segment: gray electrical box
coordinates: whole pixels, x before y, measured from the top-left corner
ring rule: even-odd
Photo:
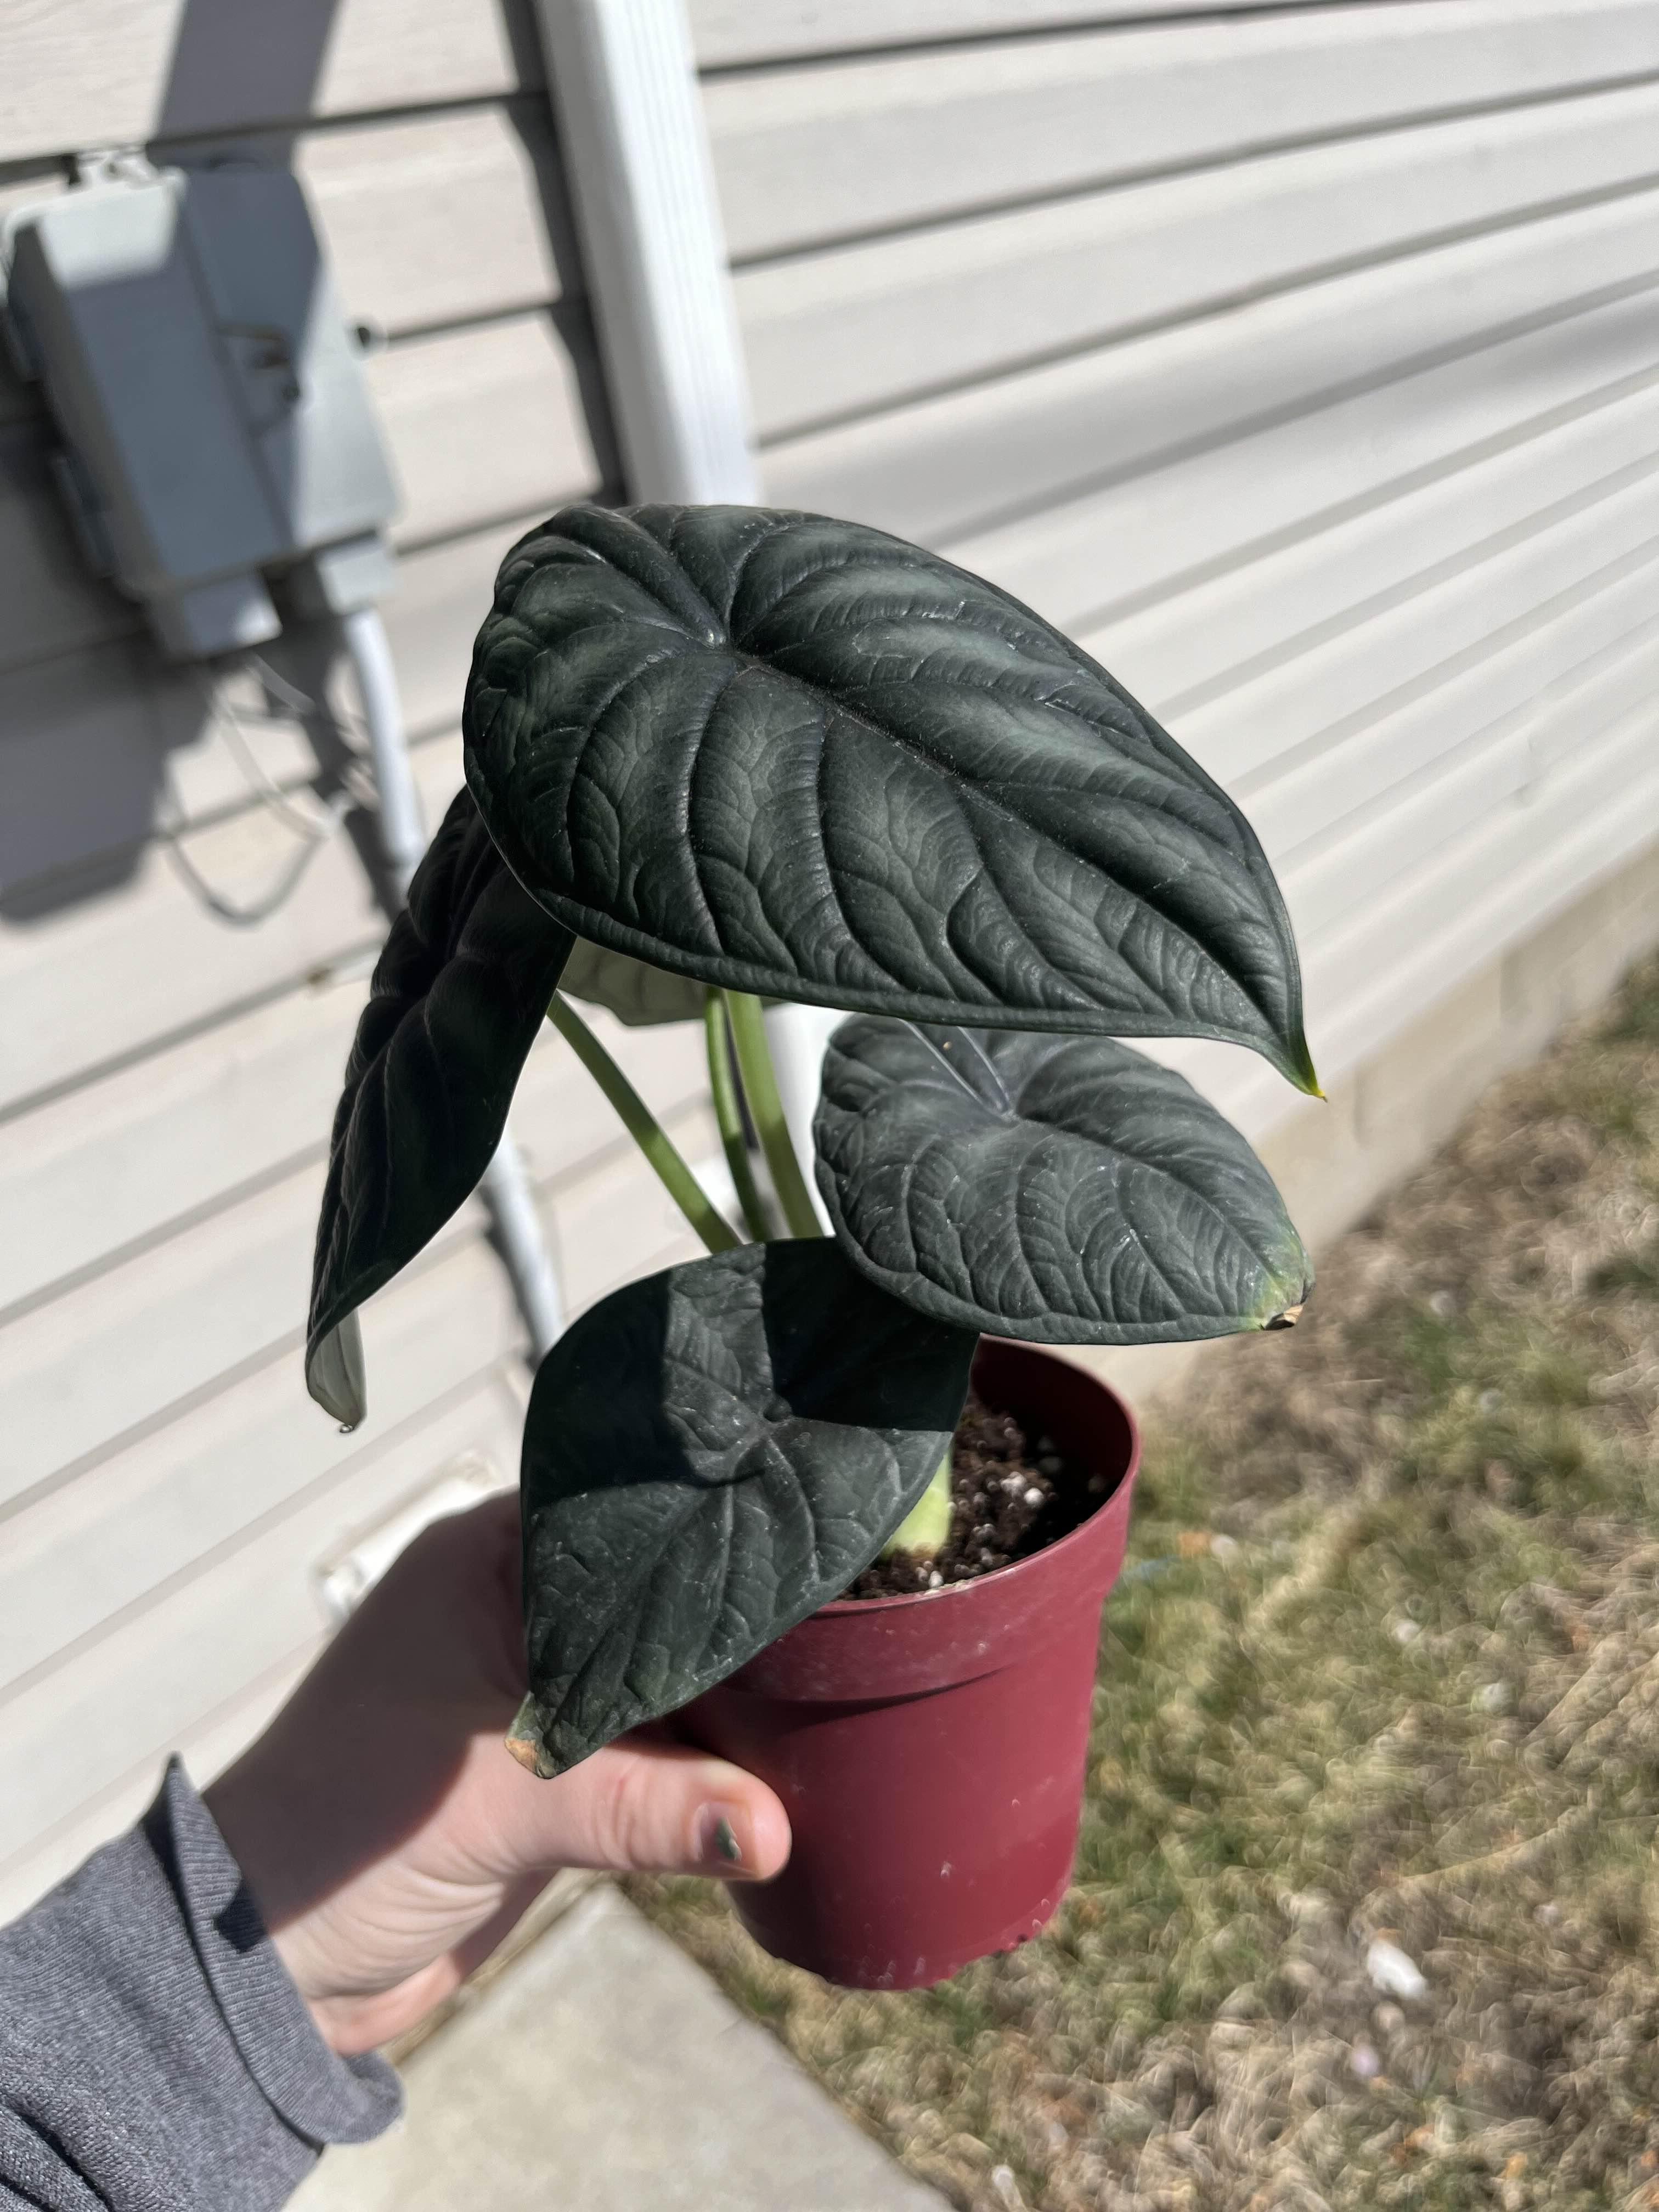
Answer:
[[[260,643],[281,629],[270,586],[281,582],[301,614],[345,613],[382,597],[393,576],[382,533],[398,501],[362,368],[358,340],[338,307],[299,183],[284,169],[246,164],[155,170],[134,155],[108,161],[97,179],[13,213],[1,234],[7,333],[24,375],[40,379],[64,445],[56,464],[89,561],[146,608],[162,647],[175,657],[204,657]]]

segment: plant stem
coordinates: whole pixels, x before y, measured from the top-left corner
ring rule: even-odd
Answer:
[[[555,993],[546,1018],[568,1042],[599,1085],[674,1201],[711,1254],[735,1249],[742,1242],[711,1202],[685,1161],[617,1063],[568,1002]]]
[[[705,1000],[705,1030],[712,1100],[727,1164],[749,1236],[755,1243],[767,1240],[769,1225],[750,1156],[725,1007],[719,990],[710,988]]]
[[[884,1547],[880,1556],[884,1559],[902,1552],[929,1559],[936,1556],[949,1537],[951,1520],[951,1453],[949,1449],[917,1503]]]
[[[738,1069],[787,1229],[796,1237],[818,1237],[823,1233],[790,1139],[765,1035],[761,1002],[751,994],[721,991],[730,1024]]]

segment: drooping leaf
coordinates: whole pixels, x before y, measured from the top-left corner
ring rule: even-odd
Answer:
[[[1252,1046],[1310,1089],[1297,957],[1283,903],[1259,842],[1228,796],[1094,662],[1016,600],[946,562],[878,531],[815,516],[756,508],[658,507],[618,512],[574,507],[533,531],[508,555],[477,647],[465,713],[467,775],[492,832],[519,878],[552,915],[592,941],[689,976],[757,994],[915,1018],[1070,1033],[1213,1036]]]
[[[605,1008],[629,1027],[702,1019],[707,987],[690,978],[659,969],[624,954],[611,951],[580,938],[575,940],[559,983],[565,995]]]
[[[315,1252],[306,1367],[310,1394],[340,1420],[354,1426],[367,1409],[357,1308],[421,1249],[473,1191],[501,1139],[514,1086],[559,977],[571,939],[513,880],[465,790],[458,794],[417,872],[378,963],[351,1050],[335,1120]]]
[[[815,1128],[820,1188],[843,1247],[875,1283],[925,1315],[997,1334],[1053,1344],[1118,1344],[1206,1338],[1270,1326],[1301,1306],[1311,1289],[1312,1268],[1272,1180],[1243,1138],[1180,1076],[1127,1047],[1106,1040],[955,1028],[921,1032],[902,1024],[855,1017],[833,1033]]]
[[[897,1525],[938,1468],[961,1409],[976,1335],[924,1319],[873,1288],[827,1239],[750,1245],[635,1282],[590,1309],[544,1358],[531,1399],[524,1443],[525,1604],[533,1723],[544,1773],[568,1767],[626,1729],[680,1707],[847,1587]]]

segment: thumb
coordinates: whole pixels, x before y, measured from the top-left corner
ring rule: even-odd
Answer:
[[[609,1744],[563,1775],[544,1782],[521,1774],[524,1790],[514,1792],[515,1810],[532,1831],[520,1836],[528,1863],[624,1872],[703,1874],[726,1879],[766,1879],[781,1870],[790,1854],[790,1824],[781,1801],[764,1782],[721,1759],[644,1732]]]

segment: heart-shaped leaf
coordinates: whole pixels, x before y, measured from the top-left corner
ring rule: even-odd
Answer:
[[[702,1019],[708,987],[688,977],[658,969],[623,954],[605,950],[579,938],[574,943],[560,980],[560,989],[568,996],[605,1008],[629,1027]]]
[[[739,507],[580,508],[556,514],[509,553],[477,647],[465,714],[468,777],[492,833],[520,879],[553,916],[595,942],[693,978],[762,994],[933,1021],[971,1020],[1040,1031],[1217,1036],[1256,1048],[1304,1087],[1316,1087],[1302,1032],[1300,973],[1283,902],[1257,840],[1227,795],[1091,659],[992,585],[881,532],[811,515]]]
[[[355,1426],[367,1409],[357,1308],[422,1249],[474,1190],[501,1139],[515,1084],[559,977],[572,939],[522,891],[497,853],[468,793],[458,794],[410,884],[408,905],[394,922],[372,980],[337,1108],[315,1254],[306,1359],[310,1394],[339,1420]]]
[[[932,1031],[861,1018],[841,1024],[830,1041],[815,1129],[818,1182],[840,1240],[873,1281],[921,1313],[990,1333],[1045,1343],[1097,1344],[1194,1340],[1266,1327],[1295,1314],[1311,1290],[1311,1267],[1273,1182],[1247,1143],[1182,1078],[1125,1046],[1104,1040],[953,1028]]]
[[[525,1604],[532,1702],[520,1725],[545,1773],[569,1766],[626,1729],[682,1706],[847,1587],[902,1518],[939,1465],[963,1405],[976,1334],[928,1321],[878,1291],[828,1240],[750,1245],[635,1282],[589,1310],[544,1358],[531,1398],[524,1444]]]

